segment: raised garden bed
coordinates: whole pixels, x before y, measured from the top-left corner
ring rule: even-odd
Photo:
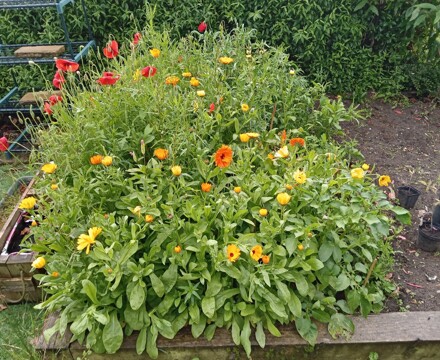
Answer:
[[[41,297],[41,292],[36,281],[32,278],[31,265],[35,258],[35,254],[31,252],[27,253],[20,253],[20,245],[21,241],[28,231],[29,225],[29,220],[19,207],[20,202],[32,193],[32,187],[36,178],[25,177],[18,180],[13,184],[7,194],[11,196],[19,190],[23,184],[27,185],[19,196],[18,201],[0,231],[0,291],[6,302],[13,303],[23,301],[38,301]],[[3,199],[0,204],[4,203]]]
[[[293,325],[280,327],[281,337],[274,337],[266,332],[266,345],[264,349],[259,347],[254,337],[252,339],[252,359],[310,359],[325,360],[368,359],[377,354],[379,359],[405,360],[410,359],[436,359],[440,350],[440,311],[429,312],[389,313],[369,316],[368,318],[358,317],[352,318],[356,328],[354,335],[348,339],[343,338],[333,339],[328,333],[324,324],[318,324],[319,333],[316,345],[312,352],[307,342],[298,335]],[[203,338],[194,339],[189,328],[183,328],[172,341],[159,336],[157,344],[159,349],[159,359],[165,360],[170,359],[214,359],[218,360],[247,359],[246,355],[241,347],[235,346],[229,331],[225,329],[218,329],[210,342]],[[66,332],[64,337],[55,334],[49,342],[45,342],[43,335],[33,340],[33,346],[38,350],[43,351],[47,354],[52,352],[57,354],[57,359],[76,359],[82,355],[85,348],[76,342],[70,344],[71,332]],[[111,359],[150,359],[147,355],[140,357],[136,354],[136,336],[128,336],[116,354],[92,354],[86,357],[90,360]],[[43,330],[52,327],[57,316],[51,316],[46,319]]]

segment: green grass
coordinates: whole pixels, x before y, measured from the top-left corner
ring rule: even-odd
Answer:
[[[0,311],[0,360],[38,360],[42,357],[34,350],[29,342],[38,332],[41,328],[43,320],[41,312],[33,309],[34,304],[9,305],[5,310]]]
[[[28,165],[20,163],[14,164],[0,164],[0,199],[2,199],[5,195],[10,186],[14,183],[14,181],[22,176],[29,174]]]

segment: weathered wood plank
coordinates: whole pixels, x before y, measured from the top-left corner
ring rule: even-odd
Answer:
[[[31,264],[35,258],[35,253],[16,253],[8,256],[6,263],[8,269],[12,277],[20,277],[22,271],[24,276],[32,276],[31,270],[32,268]]]
[[[32,344],[36,350],[53,350],[55,351],[60,350],[64,350],[69,348],[70,341],[72,334],[68,328],[66,331],[63,337],[58,333],[54,334],[49,340],[48,342],[45,341],[43,333],[45,330],[49,329],[55,325],[55,323],[59,316],[58,313],[52,313],[45,318],[41,332],[41,335],[31,341]]]
[[[41,300],[41,290],[37,288],[35,283],[31,277],[20,279],[22,278],[0,278],[0,294],[5,298],[6,302],[15,302],[20,300],[33,302]]]
[[[25,46],[21,47],[14,51],[14,56],[21,58],[31,58],[52,57],[59,56],[65,52],[65,48],[64,45],[43,45],[39,46]]]
[[[53,95],[61,96],[62,92],[60,91],[40,91],[38,92],[29,92],[22,96],[19,102],[21,105],[25,105],[38,104],[43,102],[47,100]]]

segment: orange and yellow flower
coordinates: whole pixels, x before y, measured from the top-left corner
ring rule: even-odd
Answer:
[[[46,264],[46,259],[45,261],[44,257],[38,257],[33,261],[31,266],[34,268],[39,269],[43,268]]]
[[[180,80],[177,76],[169,76],[165,79],[165,83],[168,85],[171,85],[176,86],[177,84]]]
[[[54,173],[57,168],[57,165],[54,163],[46,163],[48,164],[44,164],[41,169],[44,173],[49,174],[50,174]]]
[[[241,108],[243,112],[248,112],[250,108],[248,104],[244,103],[241,105]]]
[[[145,221],[148,223],[152,223],[154,220],[154,216],[153,216],[149,214],[148,214],[146,215],[145,216]]]
[[[58,189],[58,185],[56,184],[51,184],[51,186],[50,186],[52,190],[57,190]]]
[[[110,156],[104,156],[102,159],[101,163],[105,166],[108,166],[112,165],[112,157]]]
[[[277,158],[287,158],[289,155],[289,151],[287,147],[288,146],[284,146],[276,152],[274,157]]]
[[[228,259],[230,262],[234,262],[238,260],[240,256],[241,253],[239,248],[234,244],[231,244],[227,246],[227,255]]]
[[[379,186],[384,187],[388,186],[391,182],[391,180],[390,176],[386,175],[382,175],[381,177],[380,175],[378,182],[379,182]]]
[[[58,278],[60,276],[59,272],[55,271],[53,272],[52,272],[51,276],[55,278]]]
[[[197,78],[193,77],[192,77],[190,81],[190,85],[194,87],[198,87],[200,84],[199,80]]]
[[[98,227],[93,227],[88,230],[88,234],[81,234],[78,239],[77,242],[77,250],[81,251],[86,248],[86,254],[89,254],[91,245],[93,245],[96,241],[96,237],[102,232],[102,228]]]
[[[161,148],[157,148],[159,149],[155,149],[153,155],[159,159],[159,160],[163,160],[167,159],[169,153],[168,150]]]
[[[161,51],[159,49],[153,48],[154,49],[150,49],[150,53],[154,58],[158,58],[160,55]]]
[[[305,140],[303,138],[299,138],[299,137],[297,138],[292,138],[290,141],[290,145],[293,146],[298,145],[304,147],[305,145]]]
[[[192,77],[192,76],[191,72],[183,72],[182,75],[182,77],[187,78]]]
[[[306,173],[303,171],[298,170],[294,172],[293,176],[295,181],[299,184],[304,184],[306,182],[307,178]]]
[[[222,147],[216,151],[215,156],[215,165],[221,168],[225,168],[227,167],[231,164],[232,160],[233,153],[232,148],[226,145],[222,145]]]
[[[239,194],[241,191],[241,187],[237,186],[235,187],[233,188],[235,189],[233,189],[235,193]]]
[[[90,163],[93,165],[98,165],[102,163],[103,156],[101,155],[95,155],[90,158]]]
[[[233,58],[229,57],[220,57],[219,60],[220,63],[223,64],[227,65],[232,63],[234,60]]]
[[[202,183],[201,186],[201,190],[204,192],[210,192],[210,191],[212,187],[213,186],[209,183]]]
[[[257,261],[261,258],[263,251],[263,249],[261,245],[256,245],[251,249],[250,253],[250,257],[251,256],[253,260]]]
[[[179,253],[183,250],[182,249],[180,245],[178,245],[174,247],[174,252],[178,254]]]

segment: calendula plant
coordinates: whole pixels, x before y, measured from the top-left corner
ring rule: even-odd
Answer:
[[[327,323],[331,335],[353,332],[353,324],[346,315],[359,311],[364,315],[379,311],[392,284],[383,279],[391,263],[390,229],[396,219],[408,222],[409,212],[389,203],[383,191],[376,185],[378,176],[361,168],[350,169],[339,148],[326,137],[338,131],[339,122],[352,118],[353,109],[346,110],[340,100],[332,101],[326,98],[319,86],[309,87],[305,80],[290,70],[295,67],[281,51],[252,41],[251,34],[239,29],[233,34],[205,32],[201,39],[187,38],[178,43],[170,42],[166,34],[156,34],[150,27],[141,40],[126,49],[124,58],[112,43],[104,54],[111,54],[105,74],[91,82],[75,85],[75,78],[66,79],[66,88],[75,89],[75,94],[65,93],[70,103],[57,102],[52,109],[57,118],[40,136],[41,148],[35,159],[46,161],[44,175],[37,183],[38,211],[28,209],[38,225],[32,228],[34,243],[27,244],[44,259],[46,274],[35,275],[47,295],[38,308],[61,313],[59,319],[46,336],[58,331],[62,334],[69,328],[77,340],[96,352],[115,353],[121,345],[124,336],[137,332],[136,351],[157,358],[156,340],[159,334],[171,339],[185,326],[190,326],[194,337],[205,336],[211,340],[219,326],[230,329],[234,342],[250,354],[252,328],[260,346],[265,347],[265,330],[279,337],[278,324],[292,324],[312,346],[316,341],[317,329],[313,319]]]

